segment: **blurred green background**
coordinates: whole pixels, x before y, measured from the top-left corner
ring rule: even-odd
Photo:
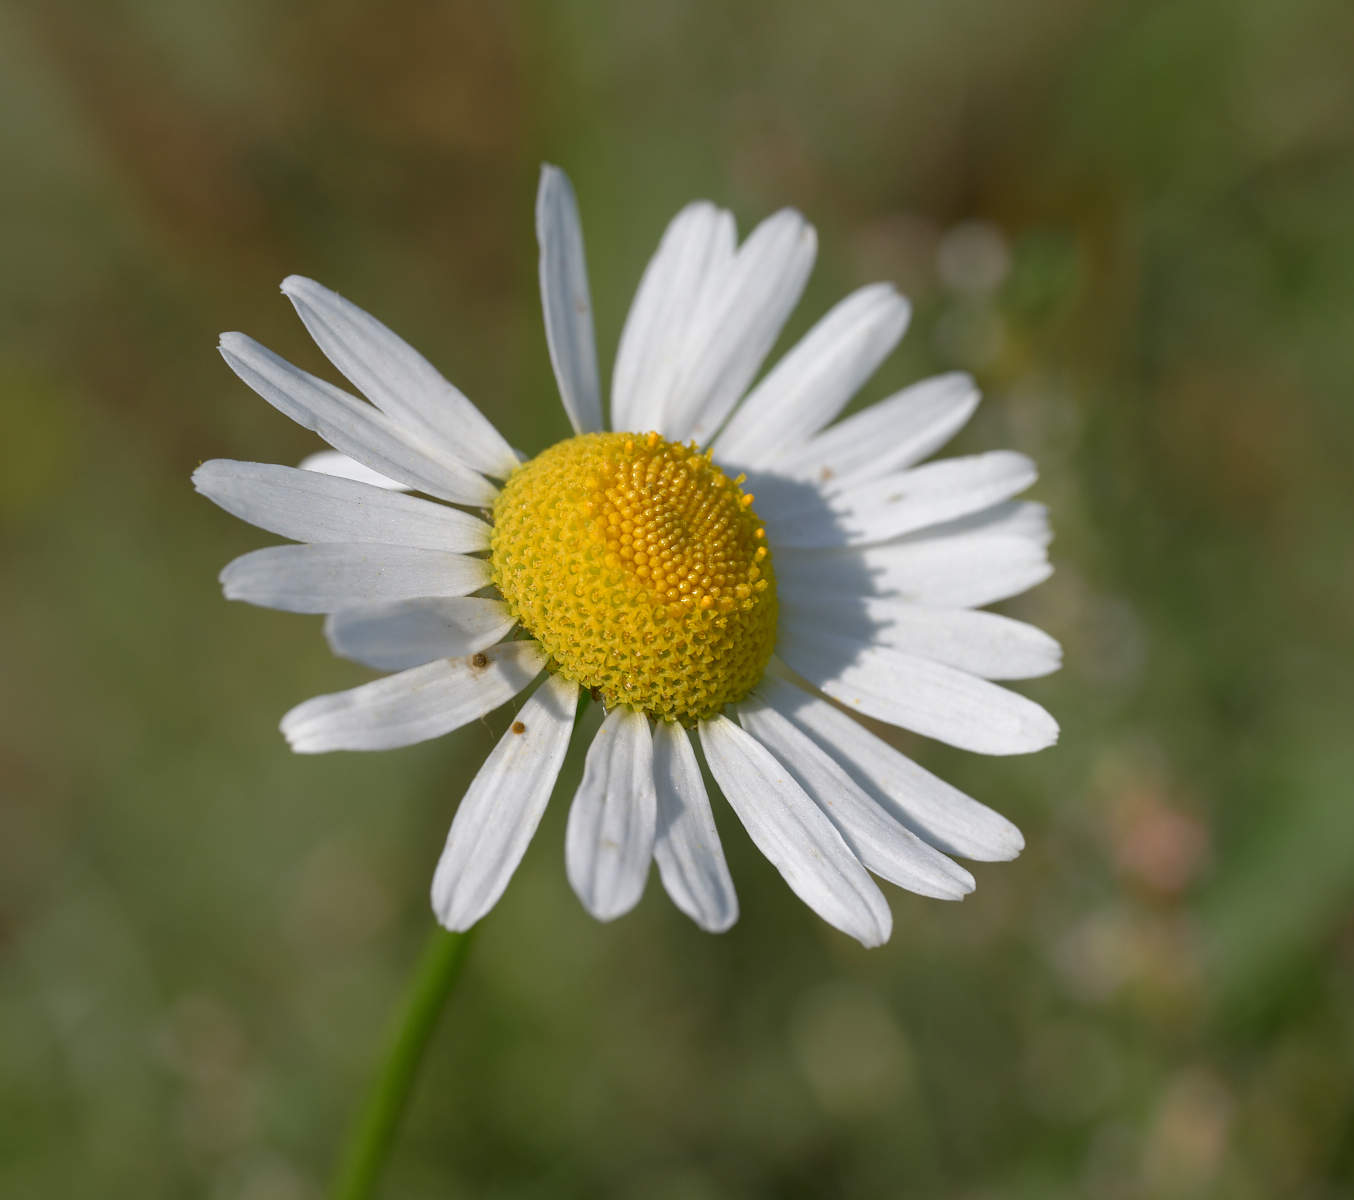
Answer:
[[[535,296],[534,187],[542,159],[570,170],[582,205],[603,362],[610,362],[630,294],[668,216],[697,195],[734,208],[742,227],[789,203],[818,224],[821,261],[786,341],[853,286],[890,278],[915,300],[913,330],[863,400],[940,369],[973,370],[988,398],[955,449],[1017,448],[1037,457],[1058,533],[1053,580],[1006,608],[1061,637],[1068,666],[1025,689],[1062,719],[1062,744],[1034,758],[989,760],[909,741],[919,760],[1019,822],[1030,846],[1016,863],[978,867],[979,890],[960,906],[890,891],[896,933],[887,948],[866,953],[803,909],[720,807],[744,916],[725,937],[701,935],[651,883],[638,911],[609,927],[588,920],[566,886],[561,851],[571,766],[519,875],[485,925],[431,1055],[387,1182],[389,1197],[1107,1197],[1335,1198],[1354,1194],[1354,555],[1350,552],[1354,415],[1354,8],[1345,0],[958,0],[954,3],[310,3],[16,2],[0,5],[0,630],[0,1195],[133,1197],[316,1198],[429,923],[427,885],[458,797],[509,714],[422,747],[378,756],[292,757],[275,726],[292,703],[365,678],[326,652],[318,621],[224,603],[214,577],[229,557],[270,541],[192,494],[188,473],[209,456],[294,462],[318,445],[236,382],[213,350],[218,331],[241,328],[312,370],[324,369],[276,285],[290,271],[314,275],[370,309],[420,347],[524,449],[564,435]]]

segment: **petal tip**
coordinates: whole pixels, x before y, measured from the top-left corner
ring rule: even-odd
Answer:
[[[561,167],[547,162],[542,162],[538,191],[538,207],[553,198],[556,192],[563,192],[566,196],[572,194],[572,186],[568,175]]]
[[[306,715],[308,700],[288,711],[279,722],[279,729],[291,750],[297,754],[319,753],[324,747],[318,744],[307,728]]]
[[[1047,739],[1039,749],[1049,748],[1057,744],[1060,737],[1060,727],[1056,719],[1046,713],[1047,722],[1045,727],[1044,735]]]
[[[849,934],[866,949],[874,949],[884,946],[890,939],[892,930],[891,921],[881,924],[870,931]]]
[[[190,480],[197,492],[201,494],[210,496],[208,489],[212,479],[219,470],[218,464],[224,460],[208,460],[199,464],[190,475]]]
[[[454,887],[444,883],[439,873],[435,873],[430,892],[430,905],[435,919],[439,926],[451,933],[465,933],[480,919],[480,915],[458,910]]]
[[[994,830],[984,845],[969,847],[964,853],[964,857],[980,862],[1011,862],[1022,853],[1026,845],[1024,837],[1019,828],[1003,818],[1004,826]]]

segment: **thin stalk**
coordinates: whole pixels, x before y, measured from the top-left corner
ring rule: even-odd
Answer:
[[[344,1150],[332,1193],[334,1200],[366,1200],[373,1196],[382,1168],[388,1158],[419,1067],[445,1003],[459,977],[470,942],[470,934],[436,929],[423,951],[397,1021],[392,1027],[383,1061],[364,1106],[353,1125]]]

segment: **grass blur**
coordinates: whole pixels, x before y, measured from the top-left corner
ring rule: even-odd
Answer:
[[[915,301],[913,329],[863,400],[944,368],[974,371],[987,399],[956,450],[1014,447],[1037,457],[1058,532],[1053,580],[1003,610],[1034,620],[1065,642],[1066,669],[1026,688],[1062,720],[1061,745],[1035,757],[992,761],[910,741],[921,762],[1018,821],[1029,845],[1017,863],[978,867],[979,890],[960,906],[889,891],[896,931],[887,949],[866,953],[804,910],[718,805],[744,916],[725,937],[700,935],[651,883],[638,911],[610,927],[585,917],[563,876],[563,826],[577,755],[515,882],[485,925],[435,1046],[387,1182],[390,1197],[954,1197],[960,1200],[1336,1197],[1354,1192],[1354,555],[1350,551],[1354,417],[1354,10],[1343,0],[962,0],[952,5],[684,3],[101,3],[0,5],[0,541],[0,629],[0,1194],[16,1197],[115,1196],[310,1200],[318,1195],[428,925],[427,885],[456,801],[509,715],[391,755],[294,758],[275,728],[293,702],[366,677],[327,654],[318,620],[225,604],[214,577],[228,558],[270,540],[193,495],[187,476],[209,456],[293,463],[318,445],[235,381],[213,350],[218,331],[239,328],[314,371],[323,367],[276,285],[288,272],[311,274],[367,307],[422,349],[524,449],[564,435],[536,302],[532,205],[539,162],[564,164],[581,198],[603,363],[609,363],[632,290],[668,216],[696,195],[733,207],[742,228],[787,203],[817,223],[821,260],[786,341],[853,286],[891,278]]]

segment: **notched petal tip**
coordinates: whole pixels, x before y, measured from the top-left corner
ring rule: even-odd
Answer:
[[[1038,674],[1028,676],[1028,678],[1041,678],[1055,673],[1062,668],[1064,661],[1064,651],[1060,642],[1046,634],[1047,642],[1046,650],[1048,655],[1048,661],[1045,667]]]
[[[954,868],[949,874],[955,885],[953,894],[936,897],[940,899],[957,902],[961,901],[976,890],[976,880],[970,871],[958,864],[954,864]]]
[[[847,935],[855,939],[866,949],[873,949],[883,946],[890,940],[892,931],[892,915],[890,910],[886,909],[887,917],[880,920],[873,930],[866,932],[847,933]]]
[[[703,932],[716,935],[723,934],[729,931],[738,921],[740,914],[735,901],[733,911],[712,922],[696,921],[697,925]]]
[[[278,727],[291,750],[296,753],[318,753],[317,749],[307,745],[306,729],[305,729],[307,709],[312,701],[306,701],[290,709],[281,719]]]
[[[435,873],[430,888],[430,905],[436,921],[442,928],[454,933],[465,933],[487,914],[474,915],[469,911],[456,912],[456,900],[454,888],[441,869],[441,861]]]
[[[1035,702],[1029,701],[1030,706],[1037,711],[1037,715],[1032,715],[1027,718],[1018,737],[1006,748],[978,751],[997,757],[1017,756],[1036,753],[1054,747],[1059,740],[1060,729],[1056,720]]]
[[[1023,833],[1014,823],[1002,818],[1003,824],[990,830],[980,853],[977,848],[970,848],[964,857],[972,861],[987,862],[1009,862],[1018,858],[1025,848],[1026,843]]]
[[[280,290],[300,313],[303,307],[312,309],[326,304],[333,305],[345,305],[349,303],[337,292],[314,279],[297,274],[290,274],[280,283]]]
[[[1020,693],[1014,693],[1026,701],[1029,710],[1025,723],[1029,745],[1028,752],[1036,752],[1056,745],[1060,736],[1060,725],[1056,718],[1041,704]],[[1020,753],[1027,751],[1016,751]]]
[[[442,928],[452,933],[465,933],[478,923],[479,918],[472,920],[456,920],[440,912],[434,904],[433,911],[435,919]]]
[[[320,288],[324,287],[314,280],[298,274],[290,274],[281,282],[280,287],[281,292],[289,297],[313,288]]]
[[[239,600],[243,598],[238,582],[239,572],[235,569],[241,558],[237,558],[226,564],[218,573],[217,579],[227,600]]]
[[[211,493],[208,489],[212,486],[212,482],[221,469],[221,464],[230,460],[213,459],[202,462],[191,473],[190,480],[196,492],[211,499]]]

